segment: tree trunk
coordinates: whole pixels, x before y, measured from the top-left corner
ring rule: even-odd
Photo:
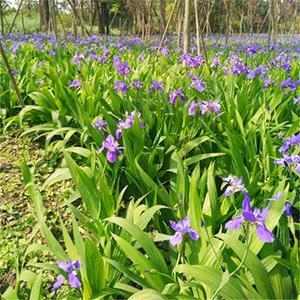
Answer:
[[[240,36],[242,35],[243,31],[243,27],[244,11],[244,1],[242,1],[241,15],[239,27],[239,32]]]
[[[76,17],[73,13],[72,18],[72,24],[73,30],[74,40],[77,41],[78,37],[78,33],[76,19]]]
[[[278,42],[277,41],[278,29],[280,18],[280,4],[279,0],[273,0],[274,17],[273,20],[274,24],[273,25],[274,29],[273,27],[274,43]]]
[[[162,36],[164,32],[165,28],[166,21],[165,18],[165,0],[160,0],[160,35]]]
[[[229,38],[230,24],[229,26],[230,11],[229,6],[227,2],[227,0],[224,0],[225,14],[225,47],[227,46]]]
[[[268,1],[269,9],[269,16],[268,33],[268,46],[270,47],[272,33],[273,25],[273,13],[272,4],[272,0],[270,0]]]
[[[183,48],[184,53],[188,53],[189,52],[190,42],[190,0],[185,0],[185,7],[184,24],[183,32],[184,44],[184,50]]]
[[[4,9],[3,5],[4,7],[4,2],[1,0],[0,1],[0,15],[1,29],[1,33],[3,36],[5,31],[4,28]]]
[[[108,35],[109,33],[109,13],[108,9],[107,4],[106,2],[101,2],[101,6],[100,4],[101,10],[101,33],[104,34]]]
[[[49,0],[49,7],[51,19],[51,24],[52,24],[51,28],[55,35],[56,40],[58,40],[57,24],[56,19],[56,13],[55,4],[55,0]]]
[[[178,10],[177,27],[177,46],[179,50],[181,39],[181,30],[183,19],[183,11],[182,2],[181,0],[179,1]]]
[[[98,30],[98,34],[102,34],[103,32],[102,27],[101,16],[100,9],[99,0],[95,0],[95,7],[97,22]]]
[[[50,17],[49,10],[49,4],[48,0],[39,0],[40,18],[40,30],[41,32],[45,32],[48,31],[49,27],[49,21]]]
[[[196,27],[196,34],[197,48],[197,52],[199,56],[200,54],[200,38],[199,25],[198,10],[197,1],[199,0],[194,0],[195,19]]]
[[[23,33],[26,34],[26,32],[24,20],[24,14],[22,9],[21,14],[21,19],[22,25]]]

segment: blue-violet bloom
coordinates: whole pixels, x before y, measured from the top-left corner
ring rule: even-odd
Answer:
[[[190,227],[190,221],[189,217],[185,217],[183,220],[179,220],[176,224],[176,222],[171,220],[170,223],[172,229],[177,232],[170,238],[170,243],[174,246],[175,246],[181,243],[183,238],[183,235],[187,233],[188,233],[191,239],[194,240],[198,240],[199,238],[199,234],[194,230]]]

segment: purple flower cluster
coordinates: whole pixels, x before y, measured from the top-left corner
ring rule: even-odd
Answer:
[[[196,89],[197,91],[202,92],[206,90],[206,85],[203,79],[200,79],[195,75],[193,73],[189,73],[188,75],[192,80],[191,87]]]
[[[300,104],[300,96],[299,96],[293,100],[293,103],[296,104]]]
[[[249,45],[246,50],[246,54],[247,56],[251,56],[252,54],[256,54],[257,52],[257,45]]]
[[[137,80],[133,80],[132,82],[132,86],[137,90],[141,90],[143,86],[143,85],[142,81]]]
[[[243,183],[243,181],[242,177],[239,178],[236,176],[229,175],[228,177],[224,178],[223,179],[224,182],[228,183],[228,185],[226,189],[225,188],[224,196],[227,197],[237,192],[240,192],[247,193],[247,191]]]
[[[114,85],[115,86],[114,90],[117,92],[125,93],[129,90],[128,89],[127,85],[123,82],[119,80],[117,80]]]
[[[125,76],[128,76],[130,74],[131,70],[127,61],[126,61],[122,63],[121,61],[121,57],[119,56],[114,56],[113,66],[117,68],[117,74]]]
[[[164,81],[157,82],[159,81],[152,80],[151,85],[148,92],[151,93],[155,90],[156,90],[161,93],[163,93],[163,89],[162,86],[164,82]]]
[[[300,174],[300,156],[293,153],[290,155],[284,154],[283,157],[275,160],[275,164],[279,166],[281,166],[290,167],[290,168],[295,170],[296,172]]]
[[[172,229],[177,232],[170,238],[170,243],[174,246],[175,246],[181,243],[183,239],[184,234],[188,233],[191,239],[194,240],[198,240],[199,238],[199,234],[194,230],[190,227],[190,221],[189,217],[185,217],[183,220],[179,220],[176,224],[176,222],[171,220],[170,223]]]
[[[131,70],[131,68],[129,66],[127,61],[126,61],[122,63],[120,62],[117,66],[117,74],[127,76],[130,74]]]
[[[82,87],[81,80],[77,79],[76,79],[72,81],[71,80],[69,87],[77,87],[81,88]]]
[[[265,79],[264,77],[263,89],[266,89],[274,84],[274,82],[270,79],[266,77]]]
[[[195,68],[200,67],[203,63],[204,65],[205,61],[201,55],[197,56],[193,56],[189,54],[185,53],[181,56],[180,60],[182,64],[183,63],[187,66],[191,68]]]
[[[243,61],[243,59],[237,56],[235,57],[234,57],[231,63],[231,70],[232,74],[240,76],[242,74],[246,72],[247,68]]]
[[[81,266],[79,262],[78,261],[72,262],[72,260],[70,259],[66,262],[58,262],[57,265],[59,268],[66,272],[67,272],[68,277],[68,281],[71,286],[75,288],[80,288],[81,286],[81,284],[79,280],[77,275],[76,270],[79,270]],[[60,275],[59,275],[56,282],[54,283],[52,287],[52,291],[53,291],[61,287],[65,280],[64,276]]]
[[[269,210],[269,206],[265,207],[262,211],[257,208],[252,209],[250,203],[250,198],[248,193],[244,192],[244,199],[242,207],[242,214],[235,218],[229,221],[225,225],[225,227],[230,230],[234,230],[238,229],[243,225],[244,221],[255,225],[258,238],[264,242],[268,243],[272,243],[275,239],[271,231],[268,230],[265,224],[266,218],[267,220]]]
[[[106,122],[102,117],[98,117],[98,119],[94,122],[92,123],[93,127],[94,127],[99,130],[102,134],[104,134],[103,130],[107,127],[107,123]]]
[[[298,147],[300,151],[300,133],[293,135],[287,138],[282,137],[282,139],[285,141],[279,149],[280,152],[284,154],[285,153],[290,149],[293,147],[298,146]]]
[[[283,89],[287,88],[288,89],[292,91],[296,90],[296,89],[300,84],[300,80],[296,81],[294,81],[290,78],[287,79],[282,81],[280,85],[280,88]]]
[[[110,163],[114,163],[117,159],[118,158],[118,154],[121,153],[124,148],[124,147],[119,146],[119,142],[118,141],[122,136],[122,130],[124,130],[132,127],[134,123],[135,119],[135,113],[134,111],[130,113],[126,112],[126,119],[124,120],[119,120],[118,124],[117,125],[117,129],[115,133],[116,139],[111,135],[108,135],[104,141],[103,140],[102,145],[98,150],[98,152],[102,152],[106,149],[107,151],[106,158]],[[99,129],[99,131],[103,134],[103,130],[107,127],[107,123],[105,121],[102,117],[99,117],[96,122],[92,123],[94,127]],[[139,121],[140,125],[143,129],[144,128],[144,124],[140,119]],[[137,112],[137,116],[139,120],[142,114],[139,112]]]
[[[175,104],[178,98],[182,101],[185,101],[185,96],[184,96],[182,88],[180,88],[177,90],[168,92],[170,93],[169,101],[171,104]]]
[[[85,57],[82,53],[76,52],[73,58],[72,57],[72,61],[75,65],[79,66],[81,65],[81,61],[86,59],[85,58]]]
[[[99,149],[98,151],[103,153],[104,149],[107,149],[107,153],[106,156],[107,160],[111,163],[113,163],[117,160],[118,154],[119,153],[120,153],[123,148],[124,147],[120,147],[117,140],[116,141],[112,135],[108,135],[106,139],[103,141],[102,145]]]
[[[279,149],[280,152],[282,153],[283,157],[275,160],[275,164],[279,166],[284,166],[289,167],[293,169],[295,169],[296,172],[300,174],[300,156],[292,152],[298,148],[298,152],[300,149],[300,133],[298,133],[287,138],[281,137],[285,141]],[[291,154],[288,153],[290,152]]]
[[[213,68],[217,68],[216,67],[221,65],[221,62],[219,56],[214,56],[212,59],[211,67]]]
[[[91,55],[90,53],[89,58],[90,61],[95,60],[103,64],[106,64],[107,62],[107,56],[105,54],[101,55],[97,55],[95,51],[91,51]]]
[[[122,136],[122,130],[125,129],[131,128],[133,126],[135,118],[135,113],[134,111],[129,114],[128,112],[124,113],[126,114],[126,119],[124,120],[119,120],[118,124],[117,125],[117,129],[115,134],[118,141]],[[140,120],[139,119],[140,125],[143,129],[145,127],[144,123]],[[137,117],[140,119],[141,115],[141,113],[139,112],[137,112]]]
[[[163,47],[160,49],[160,53],[166,57],[169,57],[170,56],[169,49],[167,47]]]
[[[286,71],[288,73],[292,72],[291,71],[291,57],[287,55],[288,54],[281,52],[283,53],[278,53],[280,54],[276,56],[274,61],[271,62],[271,63],[275,68],[279,68],[280,67]]]
[[[198,103],[191,103],[188,111],[188,115],[193,116],[195,116],[198,109],[199,111],[200,109],[200,115],[202,116],[206,114],[207,113],[215,113],[218,115],[222,114],[221,113],[221,108],[220,101],[218,100],[212,100],[204,101],[204,100]]]

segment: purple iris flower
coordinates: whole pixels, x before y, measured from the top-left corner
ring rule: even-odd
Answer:
[[[183,63],[187,66],[191,68],[195,68],[200,67],[203,63],[204,65],[205,61],[202,56],[193,56],[189,54],[185,53],[181,56],[180,60],[181,60],[182,64]]]
[[[295,104],[300,104],[300,96],[296,98],[293,100],[294,105]]]
[[[49,53],[52,57],[56,57],[56,52],[55,51],[51,49],[49,52]]]
[[[118,156],[117,153],[120,153],[123,148],[124,147],[119,147],[118,141],[116,141],[112,135],[108,135],[105,141],[103,141],[102,145],[99,149],[98,151],[101,152],[105,149],[108,149],[106,157],[107,159],[110,163],[114,163],[117,159]]]
[[[93,127],[97,128],[103,135],[103,132],[104,134],[103,129],[107,127],[107,123],[106,122],[102,117],[98,117],[98,119],[96,121],[92,123]]]
[[[81,286],[81,284],[77,276],[76,270],[79,270],[81,266],[79,262],[78,261],[72,262],[71,258],[70,260],[69,258],[67,262],[59,262],[58,261],[57,266],[68,274],[68,280],[70,285],[75,288],[80,288]],[[61,286],[64,282],[64,276],[60,275],[59,275],[51,290],[53,291],[61,287]]]
[[[100,57],[99,55],[97,59],[99,63],[100,61],[102,64],[106,64],[107,62],[107,57],[104,55],[100,55]]]
[[[191,84],[191,87],[196,89],[197,91],[202,92],[206,90],[206,85],[204,81],[202,80],[204,79],[199,79],[195,76],[192,78],[193,80]]]
[[[214,56],[212,59],[211,67],[214,68],[215,68],[220,65],[221,65],[220,59],[219,56]]]
[[[291,216],[292,214],[292,207],[293,203],[289,201],[286,201],[285,204],[284,208],[284,212],[287,216]]]
[[[244,221],[248,222],[251,224],[255,224],[256,228],[256,232],[259,239],[267,243],[272,243],[275,239],[271,231],[269,231],[265,225],[265,221],[268,215],[269,210],[269,206],[265,207],[261,212],[257,207],[252,210],[250,203],[250,199],[247,192],[245,192],[244,195],[245,196],[242,207],[242,214],[239,216],[229,221],[225,225],[225,227],[230,230],[234,230],[238,229],[242,226]]]
[[[283,158],[276,159],[274,163],[279,166],[282,166],[294,168],[296,172],[300,174],[300,156],[293,153],[290,156],[285,154],[284,153]]]
[[[246,77],[249,79],[254,79],[257,75],[256,71],[254,70],[247,70],[246,73]]]
[[[271,198],[266,199],[269,201],[280,201],[278,200],[282,197],[283,193],[281,192],[279,192]]]
[[[198,103],[191,103],[188,111],[188,115],[193,116],[195,116],[197,109],[200,109],[200,115],[203,116],[207,113],[215,113],[219,115],[221,114],[221,106],[219,100],[212,100],[204,101],[204,100]]]
[[[143,86],[143,83],[142,82],[137,80],[133,80],[132,85],[133,86],[134,86],[136,90],[140,90]]]
[[[127,129],[132,127],[134,123],[135,117],[135,113],[134,111],[129,114],[128,112],[124,113],[126,114],[126,119],[124,120],[120,120],[117,125],[118,129],[117,129],[115,134],[118,141],[122,136],[122,129]],[[145,127],[144,122],[140,121],[139,119],[140,125],[143,129]],[[137,112],[137,116],[140,120],[141,115],[141,113],[139,112]]]
[[[209,100],[207,101],[202,101],[201,111],[201,115],[203,115],[208,112],[212,112],[217,114],[220,115],[221,113],[221,108],[220,101],[218,100]]]
[[[124,63],[119,63],[117,66],[118,69],[117,74],[127,76],[130,74],[131,70],[131,69],[128,64],[129,63],[125,61]]]
[[[81,53],[77,53],[79,52],[75,53],[75,55],[72,59],[72,62],[78,66],[81,64],[81,60],[84,60],[85,58],[83,54]]]
[[[281,138],[285,141],[279,149],[280,152],[284,154],[285,153],[292,147],[295,146],[299,146],[300,148],[300,133],[293,135],[287,138],[283,138],[285,137]]]
[[[228,183],[229,184],[226,189],[224,193],[224,196],[227,197],[237,192],[240,192],[247,193],[247,191],[243,183],[243,181],[242,177],[238,178],[237,176],[228,175],[230,176],[223,178],[223,181]]]
[[[180,89],[174,91],[170,91],[170,94],[169,101],[171,104],[175,104],[178,97],[179,97],[181,101],[184,101],[185,100],[185,96],[184,96],[182,88],[178,88]]]
[[[232,74],[240,76],[243,73],[247,70],[247,68],[245,64],[243,63],[243,59],[237,56],[232,56],[230,60],[231,64],[231,70]]]
[[[115,89],[113,89],[117,92],[118,91],[124,93],[126,93],[128,90],[128,88],[125,83],[119,80],[118,79],[115,83]]]
[[[115,55],[113,59],[114,61],[113,60],[113,65],[114,67],[118,67],[118,66],[121,62],[121,57],[116,55]]]
[[[197,108],[201,107],[202,104],[200,103],[192,103],[192,105],[191,103],[189,107],[188,114],[190,116],[195,116]]]
[[[281,82],[280,87],[281,89],[288,88],[292,91],[296,89],[300,84],[300,80],[294,82],[291,78],[289,78]]]
[[[69,86],[70,87],[77,87],[81,88],[82,87],[81,82],[79,79],[76,79],[72,81],[71,82]]]
[[[175,246],[181,243],[183,238],[184,234],[188,233],[191,239],[194,240],[198,240],[199,238],[199,234],[194,230],[190,227],[190,221],[189,217],[185,217],[183,220],[179,220],[176,224],[176,222],[171,220],[170,223],[172,229],[177,232],[170,238],[170,243],[174,246]]]
[[[273,85],[274,83],[272,80],[268,78],[264,78],[263,89],[267,89],[268,87]]]
[[[152,82],[148,92],[151,93],[155,90],[156,90],[161,93],[163,92],[162,83],[163,85],[164,81],[160,81],[160,82],[153,80],[152,81]]]
[[[169,55],[169,49],[167,47],[163,47],[160,49],[160,53],[164,55],[165,57],[169,57],[170,53]]]
[[[256,54],[257,52],[257,46],[253,45],[249,45],[246,51],[246,55],[249,56],[251,56],[251,54]]]

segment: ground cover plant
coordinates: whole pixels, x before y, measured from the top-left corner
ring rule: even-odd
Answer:
[[[3,37],[2,41],[24,102],[22,108],[2,60],[0,67],[0,105],[2,130],[6,132],[15,127],[24,139],[29,137],[44,146],[55,167],[43,181],[39,178],[38,167],[25,152],[21,162],[24,183],[35,217],[31,225],[40,235],[22,250],[16,270],[16,280],[2,293],[4,299],[198,299],[296,299],[299,294],[299,251],[300,99],[300,37],[280,37],[276,43],[268,44],[266,36],[231,36],[229,44],[225,37],[207,38],[205,55],[198,55],[196,45],[192,43],[189,55],[178,49],[175,36],[168,36],[161,47],[158,35],[148,41],[132,36],[93,36],[76,40],[70,35],[59,37],[39,34],[31,35],[16,34]],[[57,184],[71,181],[68,192],[52,207],[59,225],[53,227],[45,210],[45,194]],[[68,214],[62,217],[62,210]]]

